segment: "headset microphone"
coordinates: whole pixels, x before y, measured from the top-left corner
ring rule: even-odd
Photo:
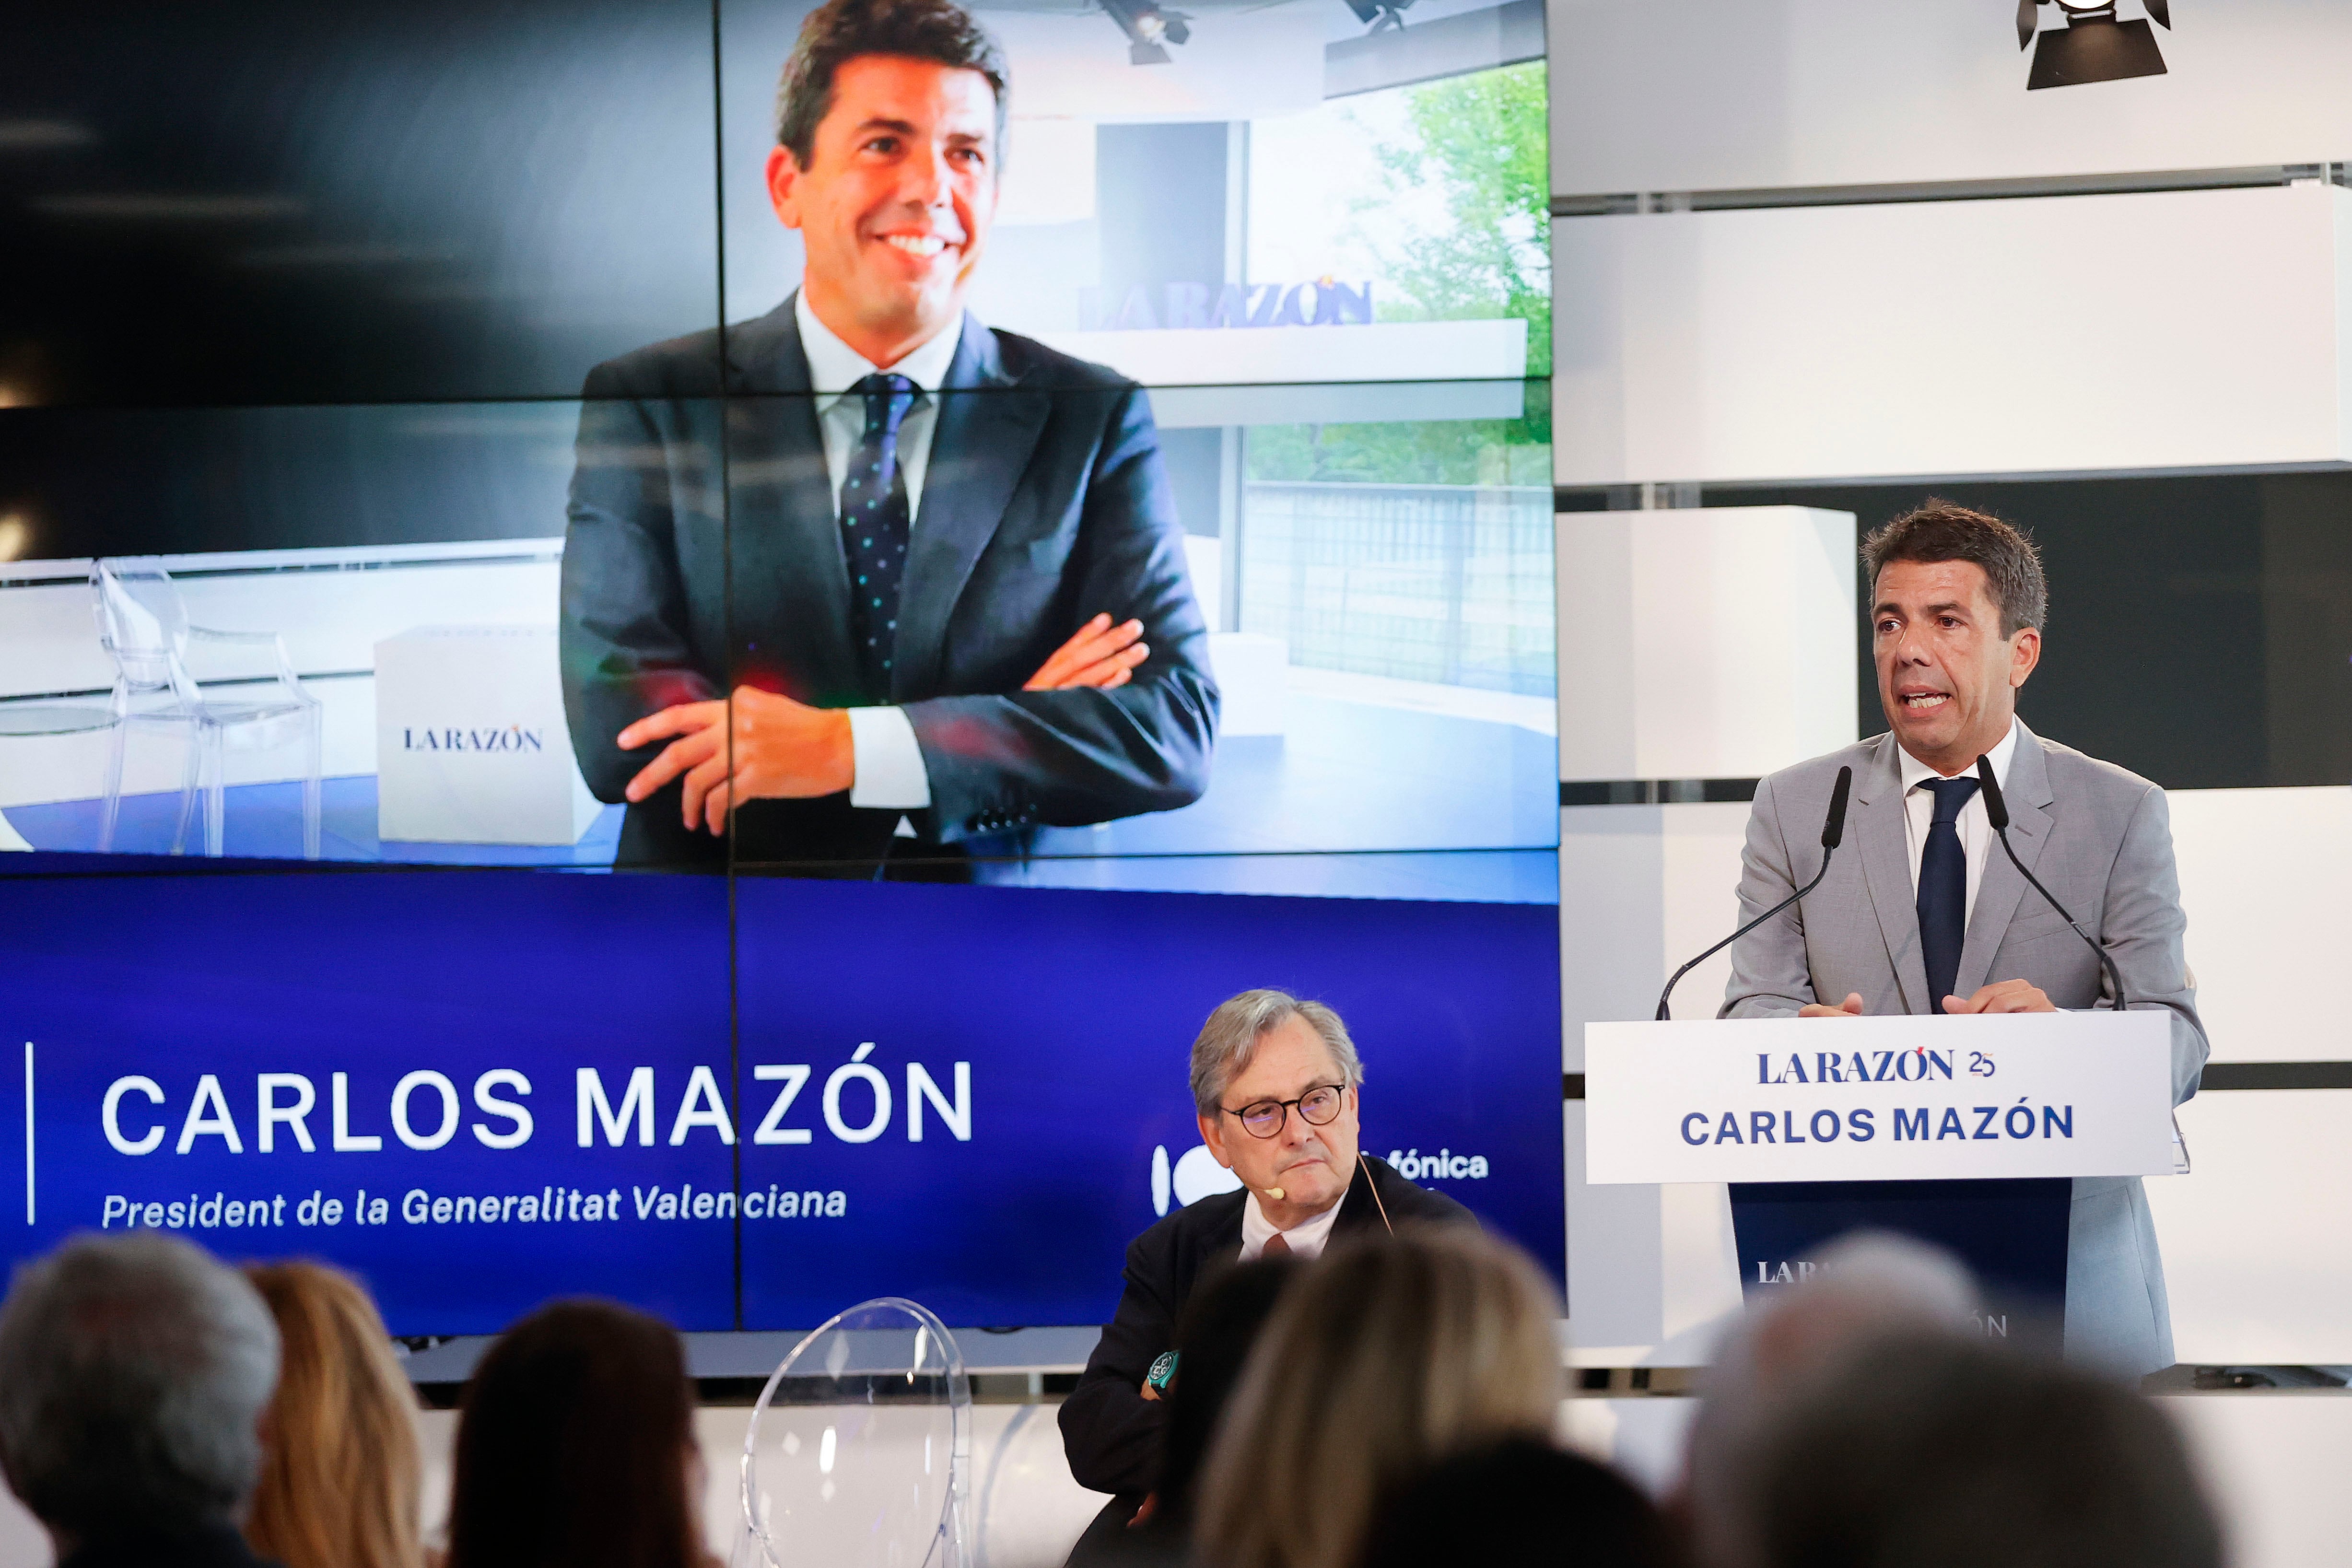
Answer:
[[[1282,1201],[1286,1195],[1285,1189],[1277,1186],[1265,1188],[1260,1190],[1264,1195],[1275,1201]]]

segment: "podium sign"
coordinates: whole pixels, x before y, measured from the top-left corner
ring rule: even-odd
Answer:
[[[1586,1026],[1587,1181],[1591,1184],[1899,1182],[2169,1174],[2173,1172],[2169,1015],[2147,1011],[1819,1019],[1789,1018],[1592,1024]]]

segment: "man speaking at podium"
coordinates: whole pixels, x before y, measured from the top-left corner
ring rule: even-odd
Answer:
[[[2040,660],[2048,593],[2037,551],[2017,530],[1993,517],[1933,500],[1871,534],[1864,542],[1876,679],[1890,732],[1780,772],[1759,783],[1747,835],[1739,894],[1745,920],[1771,908],[1820,869],[1819,832],[1840,767],[1854,770],[1847,837],[1859,846],[1800,907],[1738,942],[1722,1016],[1843,1018],[1868,1015],[2014,1013],[2114,1006],[2097,956],[2011,864],[1995,837],[1974,770],[1987,756],[2011,815],[2010,837],[2017,855],[2112,957],[2134,1008],[2169,1011],[2175,1104],[2194,1095],[2208,1050],[2183,953],[2184,931],[2165,795],[2151,782],[2037,736],[2015,717],[2016,697]],[[2157,1239],[2139,1178],[2075,1179],[2067,1236],[2064,1337],[2068,1357],[2143,1373],[2172,1364],[2172,1337]]]

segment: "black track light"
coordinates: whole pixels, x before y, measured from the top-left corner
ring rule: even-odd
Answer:
[[[2016,21],[2021,50],[2031,44],[2035,47],[2027,86],[2029,90],[2168,74],[2149,19],[2117,20],[2116,0],[2019,0]],[[2066,26],[2038,31],[2040,4],[2054,4],[2064,16]],[[2168,0],[2143,0],[2150,19],[2170,29]]]

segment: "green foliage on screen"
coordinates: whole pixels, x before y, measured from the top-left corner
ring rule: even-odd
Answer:
[[[1376,320],[1397,321],[1517,318],[1528,321],[1528,383],[1523,414],[1518,419],[1254,427],[1248,434],[1248,476],[1262,480],[1548,486],[1551,481],[1549,376],[1551,349],[1547,96],[1544,64],[1538,60],[1404,89],[1416,143],[1385,142],[1379,151],[1391,197],[1416,189],[1441,195],[1450,224],[1413,235],[1400,247],[1382,247],[1385,266],[1374,303]]]
[[[1538,61],[1440,80],[1408,89],[1409,117],[1419,136],[1420,146],[1385,146],[1380,154],[1393,186],[1433,187],[1444,195],[1452,221],[1451,231],[1421,235],[1393,261],[1376,312],[1381,319],[1402,321],[1516,317],[1528,321],[1528,374],[1549,374],[1550,358],[1547,93],[1544,64]]]

